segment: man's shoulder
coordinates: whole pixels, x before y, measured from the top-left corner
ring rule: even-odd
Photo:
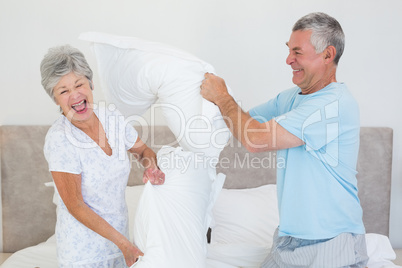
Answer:
[[[301,89],[300,88],[296,86],[296,87],[289,88],[285,90],[284,90],[277,95],[277,100],[280,101],[287,101],[292,98],[293,98],[298,95],[301,91]]]
[[[332,90],[328,91],[331,92],[332,92],[336,95],[335,96],[334,98],[340,102],[341,105],[342,103],[347,106],[358,106],[357,100],[354,97],[346,85],[347,84],[341,83],[334,83]]]
[[[331,83],[331,84],[320,90],[314,93],[307,95],[308,96],[312,99],[317,99],[337,101],[351,100],[355,100],[353,96],[346,85],[342,83]]]
[[[292,87],[284,90],[278,95],[289,95],[298,94],[300,91],[301,93],[301,91],[300,87],[296,86],[294,87]]]
[[[323,94],[331,94],[338,97],[339,99],[342,95],[346,94],[349,94],[349,90],[346,84],[342,83],[335,82],[330,84],[318,92],[318,93]]]

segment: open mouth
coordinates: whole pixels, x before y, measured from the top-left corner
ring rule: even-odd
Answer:
[[[78,113],[84,113],[87,109],[87,104],[86,100],[83,100],[77,103],[72,105],[71,107]]]
[[[301,69],[294,69],[293,72],[295,73],[297,73],[303,70]]]

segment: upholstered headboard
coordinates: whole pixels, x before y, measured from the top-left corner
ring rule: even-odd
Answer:
[[[56,219],[55,206],[52,202],[53,188],[45,187],[44,183],[52,181],[43,152],[44,139],[49,126],[0,126],[1,183],[2,209],[3,252],[14,252],[18,250],[44,241],[53,234]],[[358,179],[359,195],[363,208],[364,214],[363,218],[367,232],[371,232],[388,235],[389,229],[389,220],[392,150],[392,129],[386,128],[362,127],[361,132],[361,142],[358,165]],[[236,142],[232,140],[222,152],[217,170],[227,175],[224,188],[251,188],[270,183],[275,183],[275,168],[276,163],[275,152],[259,153],[253,154],[248,152]],[[144,129],[139,128],[140,137],[152,148],[157,151],[164,144],[176,145],[174,137],[167,126],[152,126]],[[130,176],[129,185],[136,185],[141,184],[142,168],[137,168],[138,164],[133,160],[133,168]]]

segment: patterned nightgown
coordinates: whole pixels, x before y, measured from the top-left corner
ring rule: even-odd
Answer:
[[[82,175],[82,193],[85,203],[94,211],[125,236],[128,237],[128,215],[125,200],[125,194],[130,168],[130,162],[126,151],[134,145],[138,135],[134,128],[125,122],[123,116],[117,111],[110,111],[105,107],[94,111],[102,124],[113,152],[111,156],[107,155],[92,139],[76,127],[63,115],[55,122],[48,132],[45,143],[44,152],[49,165],[49,170]],[[57,210],[57,221],[56,228],[57,248],[59,267],[81,267],[95,268],[106,267],[127,267],[122,253],[115,244],[84,226],[70,214],[60,198]]]

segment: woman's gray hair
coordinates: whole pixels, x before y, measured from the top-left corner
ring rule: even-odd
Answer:
[[[319,12],[315,13],[311,13],[299,19],[294,25],[292,30],[293,32],[299,30],[303,31],[310,30],[312,31],[310,42],[314,46],[317,53],[321,53],[329,46],[334,46],[336,50],[336,54],[334,60],[334,64],[338,65],[339,60],[343,53],[345,44],[345,36],[340,24],[336,19],[324,13]]]
[[[50,97],[55,101],[53,89],[64,75],[74,72],[76,75],[85,76],[89,81],[92,90],[92,82],[93,73],[86,60],[82,52],[75,48],[69,45],[61,46],[50,48],[48,52],[44,57],[41,63],[40,68],[42,80],[41,81],[43,87]]]

